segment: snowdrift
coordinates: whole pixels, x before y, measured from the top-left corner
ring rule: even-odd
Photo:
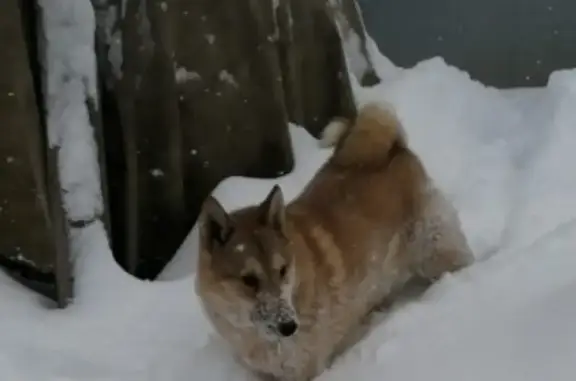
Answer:
[[[499,380],[513,381],[572,380],[576,371],[576,330],[572,329],[576,316],[576,175],[573,164],[576,159],[576,69],[553,73],[546,88],[503,91],[486,87],[437,57],[407,69],[395,68],[384,56],[377,57],[384,84],[369,90],[357,89],[359,101],[384,99],[394,104],[406,128],[410,144],[420,155],[427,169],[459,209],[465,231],[479,262],[463,273],[444,278],[421,298],[398,307],[375,325],[371,334],[319,378],[323,380],[401,381],[406,380],[450,381]],[[47,302],[0,274],[0,327],[0,381],[131,381],[250,380],[249,375],[233,361],[231,355],[204,318],[193,290],[197,232],[195,228],[157,282],[141,282],[122,272],[114,262],[100,223],[73,234],[74,252],[81,254],[76,263],[76,300],[66,311],[51,309]],[[213,193],[231,210],[261,200],[275,182],[281,184],[288,199],[294,198],[329,154],[302,128],[290,126],[296,157],[296,171],[275,181],[238,178],[226,179]]]

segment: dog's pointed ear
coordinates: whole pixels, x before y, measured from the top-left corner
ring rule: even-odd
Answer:
[[[286,208],[282,191],[279,185],[275,185],[260,206],[260,210],[261,220],[264,225],[272,228],[283,234],[285,233],[286,221]]]
[[[200,216],[200,237],[203,244],[210,252],[215,247],[226,245],[231,236],[233,231],[232,221],[229,215],[218,201],[213,196],[208,196],[203,204]]]

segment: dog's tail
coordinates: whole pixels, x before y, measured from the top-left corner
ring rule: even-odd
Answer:
[[[363,165],[380,164],[388,161],[391,154],[398,148],[406,148],[406,139],[403,127],[392,106],[385,103],[369,103],[360,109],[356,120],[353,124],[341,119],[334,119],[323,131],[321,143],[324,147],[331,146],[336,147],[332,157],[332,162],[339,165]]]
[[[321,147],[326,148],[332,147],[337,145],[343,134],[347,131],[350,126],[350,122],[348,119],[341,117],[336,117],[327,125],[322,132],[320,142],[319,142]]]

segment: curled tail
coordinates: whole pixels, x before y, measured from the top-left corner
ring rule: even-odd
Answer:
[[[322,132],[320,142],[320,146],[324,148],[332,147],[337,145],[343,134],[346,132],[350,125],[350,121],[348,119],[341,117],[336,117],[326,126]]]
[[[339,165],[377,165],[388,161],[395,148],[406,148],[406,140],[402,126],[392,106],[384,103],[369,103],[361,108],[354,123],[350,123],[342,119],[334,119],[323,131],[321,143],[323,147],[336,146],[331,161]]]

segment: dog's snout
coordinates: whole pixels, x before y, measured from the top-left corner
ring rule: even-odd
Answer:
[[[279,333],[283,336],[285,337],[289,337],[293,335],[297,330],[298,326],[296,322],[292,320],[289,321],[280,323],[279,323],[277,328]]]

